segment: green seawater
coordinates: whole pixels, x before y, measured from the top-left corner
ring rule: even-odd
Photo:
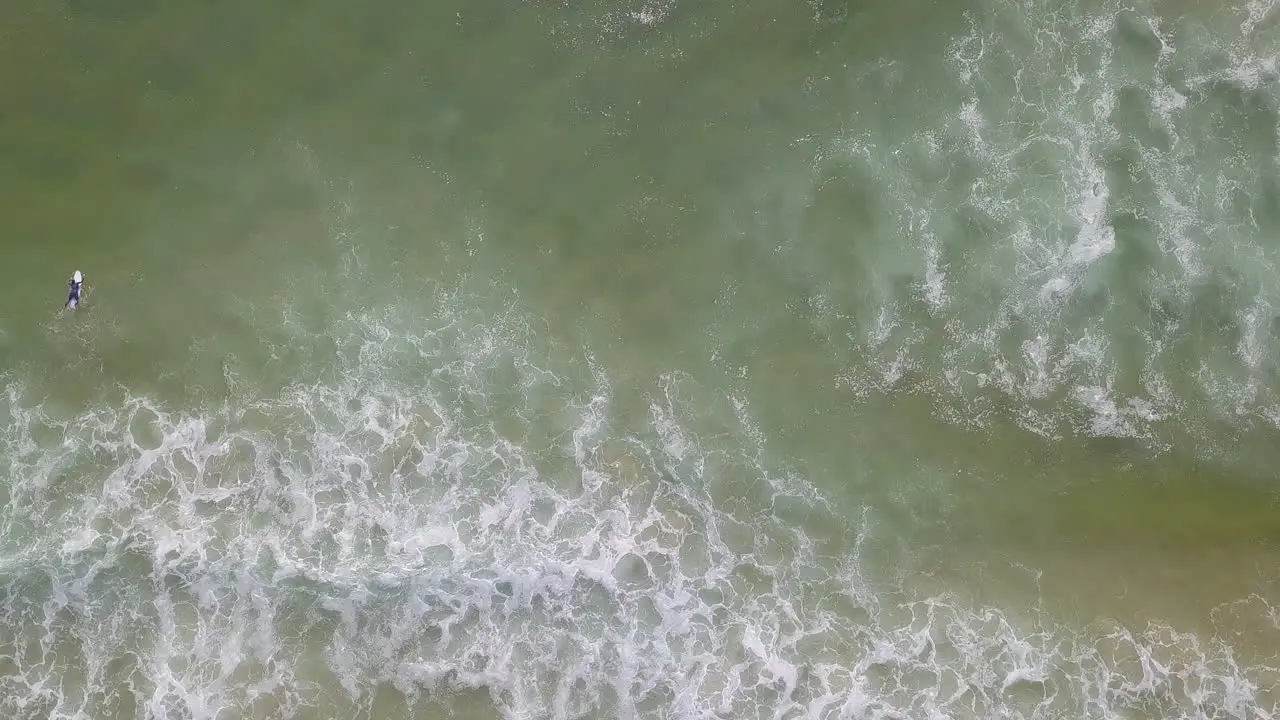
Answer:
[[[0,24],[0,270],[0,716],[37,719],[498,718],[1268,718],[1280,712],[1280,506],[1280,10],[1264,0],[1230,3],[1004,0],[864,2],[740,0],[250,2],[11,0]],[[64,312],[67,278],[78,268],[87,279],[84,305]]]

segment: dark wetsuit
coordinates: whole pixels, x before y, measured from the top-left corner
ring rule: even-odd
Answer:
[[[83,281],[79,282],[73,280],[69,282],[70,290],[66,305],[67,308],[74,309],[78,306],[81,298],[81,292]]]

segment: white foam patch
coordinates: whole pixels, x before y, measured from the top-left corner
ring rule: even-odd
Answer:
[[[1244,7],[1246,17],[1242,22],[1240,28],[1242,34],[1249,35],[1255,32],[1265,22],[1273,22],[1277,4],[1276,0],[1248,0]]]
[[[947,281],[946,266],[941,264],[939,246],[935,241],[927,244],[927,258],[924,279],[925,297],[932,310],[936,313],[945,309],[950,299],[948,295],[946,285]]]
[[[1194,279],[1205,271],[1199,257],[1200,251],[1195,242],[1189,238],[1188,230],[1197,224],[1188,210],[1167,187],[1161,186],[1157,192],[1166,222],[1167,231],[1161,238],[1164,249],[1175,257],[1190,279]]]
[[[918,62],[936,62],[953,80],[928,89],[931,106],[909,96],[890,97],[880,111],[892,124],[867,126],[863,106],[849,112],[841,135],[817,145],[815,182],[830,182],[827,163],[855,165],[858,177],[874,178],[876,211],[890,219],[859,247],[893,247],[896,253],[861,252],[857,266],[832,262],[816,268],[818,289],[855,284],[850,278],[912,277],[911,291],[838,295],[817,321],[825,332],[842,326],[837,383],[855,400],[886,392],[928,391],[945,419],[978,428],[1002,416],[1048,438],[1072,432],[1142,438],[1155,450],[1194,438],[1203,452],[1217,453],[1212,426],[1272,421],[1280,390],[1272,378],[1273,325],[1280,302],[1280,270],[1268,239],[1275,223],[1270,187],[1280,169],[1267,135],[1280,136],[1270,91],[1280,74],[1279,54],[1262,39],[1275,14],[1270,2],[1248,3],[1243,34],[1209,16],[1116,5],[1048,9],[1043,3],[1000,3],[970,12],[941,59],[925,54]],[[875,76],[861,71],[850,82],[881,93]],[[1219,308],[1202,301],[1206,296],[1241,305]],[[793,241],[782,252],[803,254],[805,243]],[[995,388],[1014,403],[996,401],[986,390]],[[1067,355],[1090,342],[1097,351]]]
[[[663,25],[677,5],[676,0],[640,0],[632,3],[630,9],[622,10],[610,10],[601,14],[596,20],[597,30],[603,34],[600,42],[610,42],[629,30],[637,28],[647,30],[657,28]]]
[[[663,21],[674,3],[669,1],[667,2],[661,2],[657,0],[651,0],[643,5],[640,9],[629,13],[629,17],[634,21],[642,25],[650,27],[656,26]]]

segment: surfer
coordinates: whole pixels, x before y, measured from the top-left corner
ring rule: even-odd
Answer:
[[[81,300],[83,277],[80,271],[76,270],[73,274],[69,283],[70,290],[66,305],[66,309],[75,310],[78,306]]]

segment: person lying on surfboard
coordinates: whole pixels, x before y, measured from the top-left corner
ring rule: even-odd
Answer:
[[[75,310],[78,306],[81,300],[83,277],[80,271],[76,270],[73,274],[69,283],[70,290],[66,305],[66,309]]]

